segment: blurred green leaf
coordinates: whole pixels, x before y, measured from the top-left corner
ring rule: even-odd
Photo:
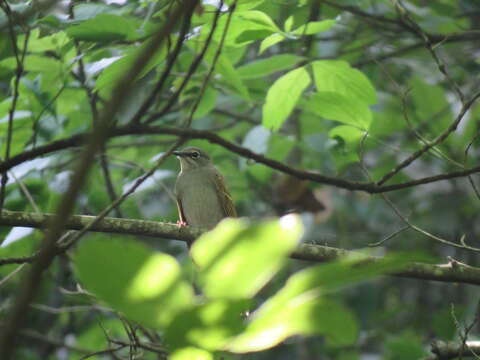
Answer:
[[[329,30],[336,22],[336,20],[325,20],[321,21],[309,22],[299,27],[293,31],[293,34],[298,35],[311,35],[319,33],[325,31]]]
[[[115,13],[119,11],[118,8],[101,3],[79,3],[74,6],[73,9],[74,16],[76,20],[81,20],[81,21],[90,19],[94,18],[98,15],[104,13]]]
[[[291,113],[304,90],[307,88],[311,81],[307,71],[303,66],[287,73],[275,81],[268,91],[263,109],[262,123],[267,129],[278,130]]]
[[[203,235],[195,241],[191,249],[192,258],[199,269],[199,281],[206,296],[214,298],[233,299],[249,298],[256,294],[286,261],[288,255],[295,247],[302,233],[302,226],[298,217],[290,215],[277,220],[268,221],[257,224],[253,224],[245,219],[227,219],[223,221],[213,230]]]
[[[251,9],[256,7],[263,3],[266,0],[244,0],[240,1],[234,0],[226,0],[225,3],[231,6],[235,3],[236,5],[236,11],[240,12],[243,11]]]
[[[193,304],[193,291],[191,287],[182,277],[180,268],[176,260],[169,255],[154,251],[134,241],[118,236],[114,238],[103,235],[97,235],[82,242],[75,254],[74,258],[76,274],[85,287],[114,309],[123,313],[129,318],[147,326],[156,328],[166,326],[177,314],[190,308]]]
[[[248,89],[243,82],[240,76],[230,60],[224,55],[220,55],[217,65],[217,71],[223,76],[224,80],[234,88],[239,94],[243,96],[245,100],[249,101],[250,97]]]
[[[215,106],[218,95],[218,91],[217,91],[213,88],[209,86],[205,89],[205,91],[199,103],[194,115],[194,118],[200,118],[207,115],[208,114],[212,111]]]
[[[270,30],[272,32],[280,32],[280,30],[269,16],[265,12],[254,10],[250,10],[252,11],[247,11],[238,13],[237,16],[242,19],[248,22],[266,30]]]
[[[238,68],[237,70],[239,74],[242,79],[251,79],[268,75],[284,70],[288,69],[296,65],[305,58],[295,55],[291,54],[281,54],[279,55],[275,55],[268,58],[263,59],[251,62]]]
[[[357,145],[361,139],[365,136],[365,132],[355,127],[346,125],[341,125],[332,129],[329,133],[329,137],[334,138],[341,138],[344,142],[348,144]]]
[[[23,64],[25,70],[31,72],[36,72],[41,73],[47,82],[52,82],[56,79],[62,74],[64,67],[63,63],[51,57],[48,57],[36,55],[27,55]],[[0,61],[0,67],[5,67],[11,70],[15,70],[17,65],[14,57],[11,57]]]
[[[133,39],[136,35],[136,30],[132,23],[125,18],[121,16],[110,14],[100,13],[95,18],[87,20],[78,25],[74,25],[66,29],[66,33],[71,37],[77,40],[96,42],[106,42],[120,40]]]
[[[214,355],[209,352],[205,350],[193,347],[186,347],[177,350],[172,353],[169,357],[170,360],[214,360]]]
[[[99,91],[104,96],[108,94],[118,81],[133,64],[139,53],[141,53],[144,47],[149,46],[147,41],[140,46],[128,51],[127,54],[122,57],[103,70],[96,82],[95,89]],[[156,66],[163,61],[166,55],[166,49],[162,45],[151,57],[148,63],[144,66],[137,79],[141,78],[144,76]]]
[[[388,352],[387,360],[419,359],[422,359],[428,354],[421,342],[419,338],[412,333],[407,332],[403,334],[389,339],[388,339],[386,343],[387,352]]]
[[[175,349],[193,345],[204,349],[213,350],[217,350],[223,348],[228,341],[233,337],[239,334],[245,328],[241,314],[248,310],[249,300],[212,300],[186,311],[178,315],[167,329],[165,333],[165,340],[170,349]]]
[[[37,52],[41,53],[49,50],[58,51],[64,46],[71,42],[71,40],[64,31],[59,31],[49,36],[40,37],[40,29],[37,28],[32,30],[29,35],[28,48],[28,52]],[[17,37],[17,46],[22,47],[25,40],[25,35]]]
[[[336,346],[346,346],[351,345],[355,342],[358,332],[358,325],[352,313],[341,305],[325,298],[319,298],[319,293],[312,292],[303,295],[283,304],[282,310],[276,313],[262,313],[262,308],[252,316],[252,320],[247,329],[227,346],[228,350],[239,353],[264,350],[276,345],[292,335],[311,335],[320,334],[325,336],[329,342]]]
[[[373,277],[401,269],[412,261],[414,257],[401,254],[390,256],[378,261],[366,261],[363,254],[355,254],[350,257],[329,264],[313,266],[301,271],[290,277],[285,286],[276,294],[270,298],[252,315],[252,319],[245,332],[228,345],[228,349],[235,352],[257,351],[274,346],[289,336],[305,334],[323,334],[334,343],[341,345],[353,344],[357,335],[357,324],[351,313],[338,304],[326,299],[324,295],[343,286],[366,280]]]
[[[284,30],[287,32],[291,31],[291,30],[293,26],[294,21],[294,17],[293,16],[289,16],[285,22],[284,25]]]
[[[284,35],[279,34],[275,33],[264,39],[261,43],[259,51],[259,54],[261,54],[266,50],[272,46],[286,39]]]

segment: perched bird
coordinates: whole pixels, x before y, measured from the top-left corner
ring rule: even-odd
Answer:
[[[181,170],[176,181],[175,192],[180,220],[178,224],[192,226],[203,227],[209,229],[213,228],[219,221],[226,217],[236,217],[237,215],[231,196],[226,187],[224,178],[212,163],[210,158],[206,152],[196,147],[188,147],[180,151],[174,151],[173,153],[180,160]]]

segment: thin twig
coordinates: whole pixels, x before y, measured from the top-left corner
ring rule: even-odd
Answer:
[[[391,171],[382,177],[376,184],[380,186],[390,179],[403,169],[408,166],[426,152],[435,146],[441,143],[448,138],[449,135],[456,130],[459,124],[467,112],[480,96],[480,92],[478,92],[469,100],[464,103],[459,113],[455,119],[446,130],[435,139],[422,147],[422,148],[418,150],[399,164]]]
[[[20,80],[24,72],[24,62],[28,45],[29,35],[29,31],[26,32],[24,39],[23,48],[21,54],[17,44],[17,39],[15,34],[13,21],[12,19],[13,15],[9,5],[5,0],[1,0],[0,6],[7,16],[8,20],[8,31],[16,61],[16,68],[13,88],[13,92],[11,104],[8,115],[7,131],[7,135],[4,160],[8,160],[10,157],[11,146],[13,134],[13,122],[19,96],[20,96],[19,90]],[[6,186],[8,181],[8,176],[6,171],[1,173],[0,188],[0,213],[4,206]]]
[[[180,94],[202,61],[211,42],[214,34],[217,28],[218,20],[220,16],[222,8],[223,7],[219,6],[216,11],[214,17],[211,28],[204,45],[199,55],[193,60],[187,73],[182,82],[174,93],[169,99],[167,103],[159,112],[149,116],[143,123],[148,124],[154,121],[158,118],[168,113],[177,100]]]

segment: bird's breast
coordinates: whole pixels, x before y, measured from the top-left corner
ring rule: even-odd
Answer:
[[[215,169],[200,169],[202,168],[188,171],[182,171],[177,178],[176,189],[176,194],[178,199],[181,203],[182,208],[186,221],[189,225],[201,227],[212,228],[222,219],[226,216],[224,208],[220,202],[218,191],[215,185]]]

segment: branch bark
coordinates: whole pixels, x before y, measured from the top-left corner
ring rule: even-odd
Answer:
[[[175,224],[151,221],[115,218],[107,217],[91,227],[90,231],[95,232],[116,233],[126,235],[135,235],[152,237],[156,239],[170,239],[184,241],[192,241],[201,235],[205,230],[192,227],[179,227]],[[407,269],[392,275],[400,277],[447,282],[453,282],[480,285],[480,269],[451,259],[447,264],[412,263]],[[305,261],[320,262],[329,261],[350,255],[352,251],[332,247],[310,244],[300,244],[295,251],[291,254],[291,258]],[[42,214],[23,212],[17,212],[4,210],[0,217],[0,226],[19,226],[37,228],[46,228],[56,215],[52,214]],[[95,220],[96,216],[74,215],[69,218],[65,226],[67,230],[80,230]],[[366,261],[382,261],[381,257],[370,256]]]
[[[480,166],[452,172],[435,175],[390,185],[380,185],[370,182],[358,182],[325,175],[312,171],[293,168],[283,163],[256,153],[244,147],[238,145],[210,131],[159,126],[129,125],[113,129],[110,134],[110,138],[132,135],[170,135],[182,137],[186,139],[202,139],[218,145],[234,153],[300,179],[333,186],[353,191],[363,191],[372,194],[384,193],[413,187],[424,184],[463,177],[480,172]],[[91,134],[86,133],[74,135],[68,138],[58,140],[38,147],[32,150],[28,150],[0,163],[0,172],[6,171],[24,162],[58,151],[82,145],[88,139]]]

